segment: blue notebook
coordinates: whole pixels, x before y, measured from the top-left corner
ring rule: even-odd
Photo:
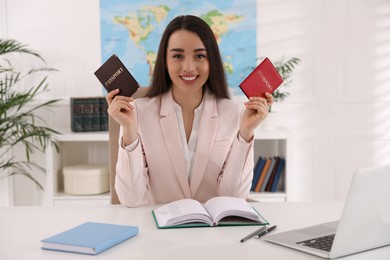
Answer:
[[[80,225],[40,241],[43,242],[42,249],[78,253],[94,255],[98,254],[128,239],[137,235],[139,231],[138,227],[94,222],[87,222]]]

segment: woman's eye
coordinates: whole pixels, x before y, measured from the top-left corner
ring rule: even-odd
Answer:
[[[184,56],[181,54],[175,54],[171,57],[173,58],[176,59],[180,59]]]
[[[197,53],[196,58],[201,59],[207,58],[206,57],[206,55],[204,54],[198,54]]]

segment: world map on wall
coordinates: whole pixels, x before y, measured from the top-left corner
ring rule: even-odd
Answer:
[[[168,0],[162,2],[158,1],[133,0],[129,1],[123,0],[100,0],[101,43],[102,57],[102,62],[106,61],[112,54],[117,54],[142,87],[149,85],[151,75],[153,71],[160,39],[167,24],[178,15],[189,14],[199,16],[210,25],[218,42],[226,73],[229,87],[234,95],[243,95],[238,86],[249,73],[249,68],[256,66],[256,10],[256,0],[192,1]]]

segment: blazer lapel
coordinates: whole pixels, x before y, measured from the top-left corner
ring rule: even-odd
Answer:
[[[185,161],[184,154],[181,141],[180,136],[177,119],[174,109],[174,100],[170,91],[162,96],[161,101],[161,108],[160,113],[161,117],[160,122],[161,127],[172,165],[174,166],[176,175],[178,179],[184,193],[187,198],[190,198],[191,196]]]
[[[192,172],[192,177],[190,183],[190,187],[192,195],[194,196],[204,176],[206,167],[208,163],[215,138],[216,132],[218,125],[218,115],[216,105],[216,99],[212,96],[206,92],[205,95],[204,105],[202,113],[199,124],[198,137],[196,152]]]

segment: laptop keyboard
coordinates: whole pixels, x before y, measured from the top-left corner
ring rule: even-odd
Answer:
[[[331,234],[333,235],[329,235],[316,238],[302,241],[295,243],[297,244],[301,244],[301,245],[310,247],[326,251],[330,252],[333,242],[335,235],[336,234]]]

